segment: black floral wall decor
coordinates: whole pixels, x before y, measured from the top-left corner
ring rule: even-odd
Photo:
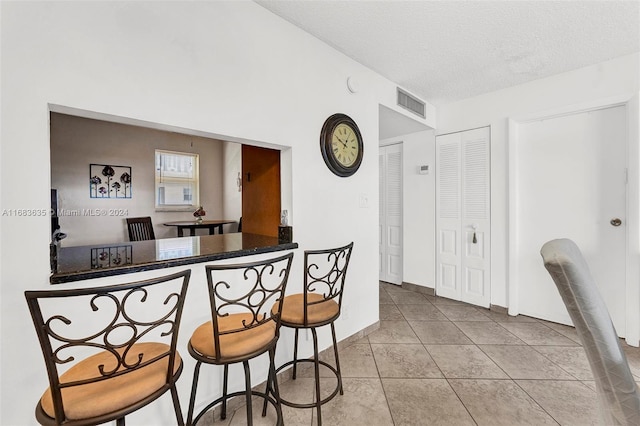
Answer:
[[[100,164],[90,164],[90,198],[132,198],[132,186],[131,167],[125,166],[116,166]]]

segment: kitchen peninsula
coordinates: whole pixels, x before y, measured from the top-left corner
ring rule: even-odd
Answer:
[[[231,234],[196,236],[98,245],[56,248],[52,251],[50,284],[56,284],[172,267],[292,249],[299,247],[297,243],[279,243],[278,238],[246,233],[229,233]]]

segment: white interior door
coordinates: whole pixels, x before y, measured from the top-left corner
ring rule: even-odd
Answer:
[[[461,300],[461,265],[462,261],[461,246],[461,176],[460,137],[459,132],[436,137],[436,167],[437,171],[436,180],[436,214],[437,218],[436,243],[436,294],[445,297],[457,300]]]
[[[436,190],[437,237],[436,260],[437,264],[436,279],[436,291],[438,295],[486,307],[490,307],[490,133],[490,127],[476,129],[436,137],[437,163]]]
[[[402,204],[402,144],[395,144],[379,148],[379,174],[380,178],[379,187],[380,192],[379,227],[380,261],[380,280],[396,284],[402,284],[402,264],[403,260],[402,253],[403,240],[402,235]]]
[[[539,253],[540,248],[546,241],[557,238],[571,238],[581,248],[597,283],[619,335],[625,336],[625,289],[626,187],[626,107],[620,106],[523,123],[518,126],[518,140],[516,166],[517,180],[517,264],[518,304],[520,313],[560,323],[571,324],[568,314],[555,286],[543,266]],[[621,220],[618,226],[611,225],[614,219]]]

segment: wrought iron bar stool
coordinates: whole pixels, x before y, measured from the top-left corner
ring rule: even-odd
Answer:
[[[315,401],[308,403],[297,403],[281,399],[282,404],[297,408],[317,408],[317,424],[322,425],[321,406],[335,397],[339,391],[342,396],[343,390],[336,336],[334,322],[340,316],[343,290],[348,266],[353,246],[353,242],[345,246],[331,249],[319,250],[307,250],[304,254],[304,266],[303,293],[289,295],[285,297],[281,315],[281,322],[282,326],[293,328],[295,332],[294,355],[292,360],[277,368],[276,373],[293,364],[293,372],[292,379],[296,379],[296,368],[298,363],[307,362],[314,363],[315,393]],[[318,359],[318,343],[316,329],[330,324],[332,335],[336,367]],[[299,329],[310,329],[313,337],[314,353],[313,359],[297,360]],[[337,386],[330,395],[321,400],[319,369],[320,365],[324,365],[334,373],[337,379]],[[274,311],[278,306],[273,306]]]
[[[170,390],[178,425],[184,424],[175,384],[182,371],[183,362],[176,349],[179,327],[191,270],[163,277],[111,286],[64,290],[25,291],[25,295],[42,349],[50,385],[38,402],[35,413],[37,421],[43,425],[95,425],[116,420],[117,425],[125,425],[125,416],[145,406]]]
[[[211,408],[222,403],[221,418],[226,419],[227,399],[237,396],[245,395],[248,426],[253,424],[252,405],[252,394],[264,398],[264,407],[261,415],[266,417],[267,403],[272,404],[276,410],[278,426],[283,424],[278,387],[275,378],[275,367],[274,363],[275,349],[279,333],[282,302],[288,279],[293,253],[284,256],[250,263],[227,265],[206,265],[207,280],[212,319],[198,327],[193,333],[188,345],[189,352],[196,360],[187,421],[187,425],[194,425]],[[224,366],[223,395],[203,408],[194,418],[194,408],[200,368],[203,363]],[[252,391],[249,360],[269,352],[269,371],[267,379],[267,388],[265,392]],[[234,393],[227,393],[229,364],[243,363],[245,378],[245,389]]]

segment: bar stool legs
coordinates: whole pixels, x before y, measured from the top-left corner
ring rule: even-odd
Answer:
[[[277,372],[291,365],[292,367],[292,380],[296,380],[297,370],[297,364],[305,362],[313,363],[314,369],[314,402],[308,403],[297,403],[280,398],[281,405],[282,404],[296,408],[315,408],[316,412],[318,426],[322,426],[322,419],[321,406],[333,399],[339,393],[343,395],[343,388],[335,330],[334,324],[331,323],[332,338],[334,347],[334,354],[336,363],[335,367],[319,359],[317,332],[316,327],[309,327],[313,338],[314,354],[312,359],[304,359],[300,360],[297,355],[298,349],[298,344],[299,328],[295,328],[294,347],[294,353],[293,360],[284,364],[274,371],[274,382],[277,386]],[[328,397],[321,399],[320,365],[323,365],[333,372],[336,377],[337,381],[336,387]],[[266,409],[266,400],[263,406],[263,414]]]
[[[293,255],[290,253],[280,257],[247,263],[235,264],[209,265],[205,267],[211,312],[211,320],[204,322],[194,330],[187,346],[190,354],[196,360],[187,419],[188,426],[198,422],[206,412],[221,404],[221,419],[227,418],[228,400],[235,397],[243,398],[246,404],[247,424],[251,426],[253,422],[252,396],[260,397],[275,408],[277,416],[276,425],[283,425],[279,389],[275,380],[275,350],[279,335],[281,311]],[[222,396],[209,403],[194,416],[194,411],[199,374],[202,363],[224,367]],[[266,392],[253,391],[251,385],[250,361],[266,353],[269,357]],[[243,364],[245,385],[244,390],[228,393],[229,364]],[[265,408],[262,416],[266,415]]]
[[[228,365],[225,365],[224,368],[223,390],[223,401],[222,405],[221,418],[222,420],[226,419],[227,400],[228,378]]]
[[[340,395],[344,395],[342,380],[338,350],[336,335],[334,323],[331,323],[331,327],[333,343],[334,352],[337,372],[338,379],[339,383]]]
[[[293,360],[281,365],[276,371],[292,366],[292,377],[295,381],[297,374],[297,364],[303,362],[309,362],[314,364],[315,395],[314,401],[309,403],[295,403],[281,398],[282,404],[297,408],[315,408],[318,426],[322,424],[321,406],[335,397],[339,393],[344,394],[334,322],[339,318],[340,314],[344,284],[353,244],[353,242],[345,246],[323,250],[305,250],[304,258],[303,292],[288,295],[284,298],[281,310],[281,326],[293,328],[295,333]],[[317,328],[330,325],[335,358],[335,367],[319,359]],[[299,329],[310,329],[313,339],[313,359],[298,360]],[[327,367],[335,376],[337,381],[335,389],[326,397],[322,399],[320,377],[320,365]]]
[[[276,425],[280,426],[284,425],[281,407],[281,401],[278,384],[276,379],[275,360],[275,348],[269,349],[269,371],[267,380],[265,393],[252,391],[251,386],[251,381],[249,361],[242,361],[245,375],[245,390],[228,394],[228,365],[224,365],[223,392],[223,396],[215,401],[209,404],[194,418],[195,397],[197,388],[199,372],[202,363],[197,361],[194,371],[194,375],[187,419],[187,426],[195,425],[207,411],[221,402],[221,420],[226,419],[227,413],[227,402],[229,398],[244,395],[245,397],[247,421],[248,426],[253,426],[252,405],[252,395],[261,396],[264,400],[262,415],[264,418],[267,413],[267,404],[270,403],[275,407],[277,418]]]

